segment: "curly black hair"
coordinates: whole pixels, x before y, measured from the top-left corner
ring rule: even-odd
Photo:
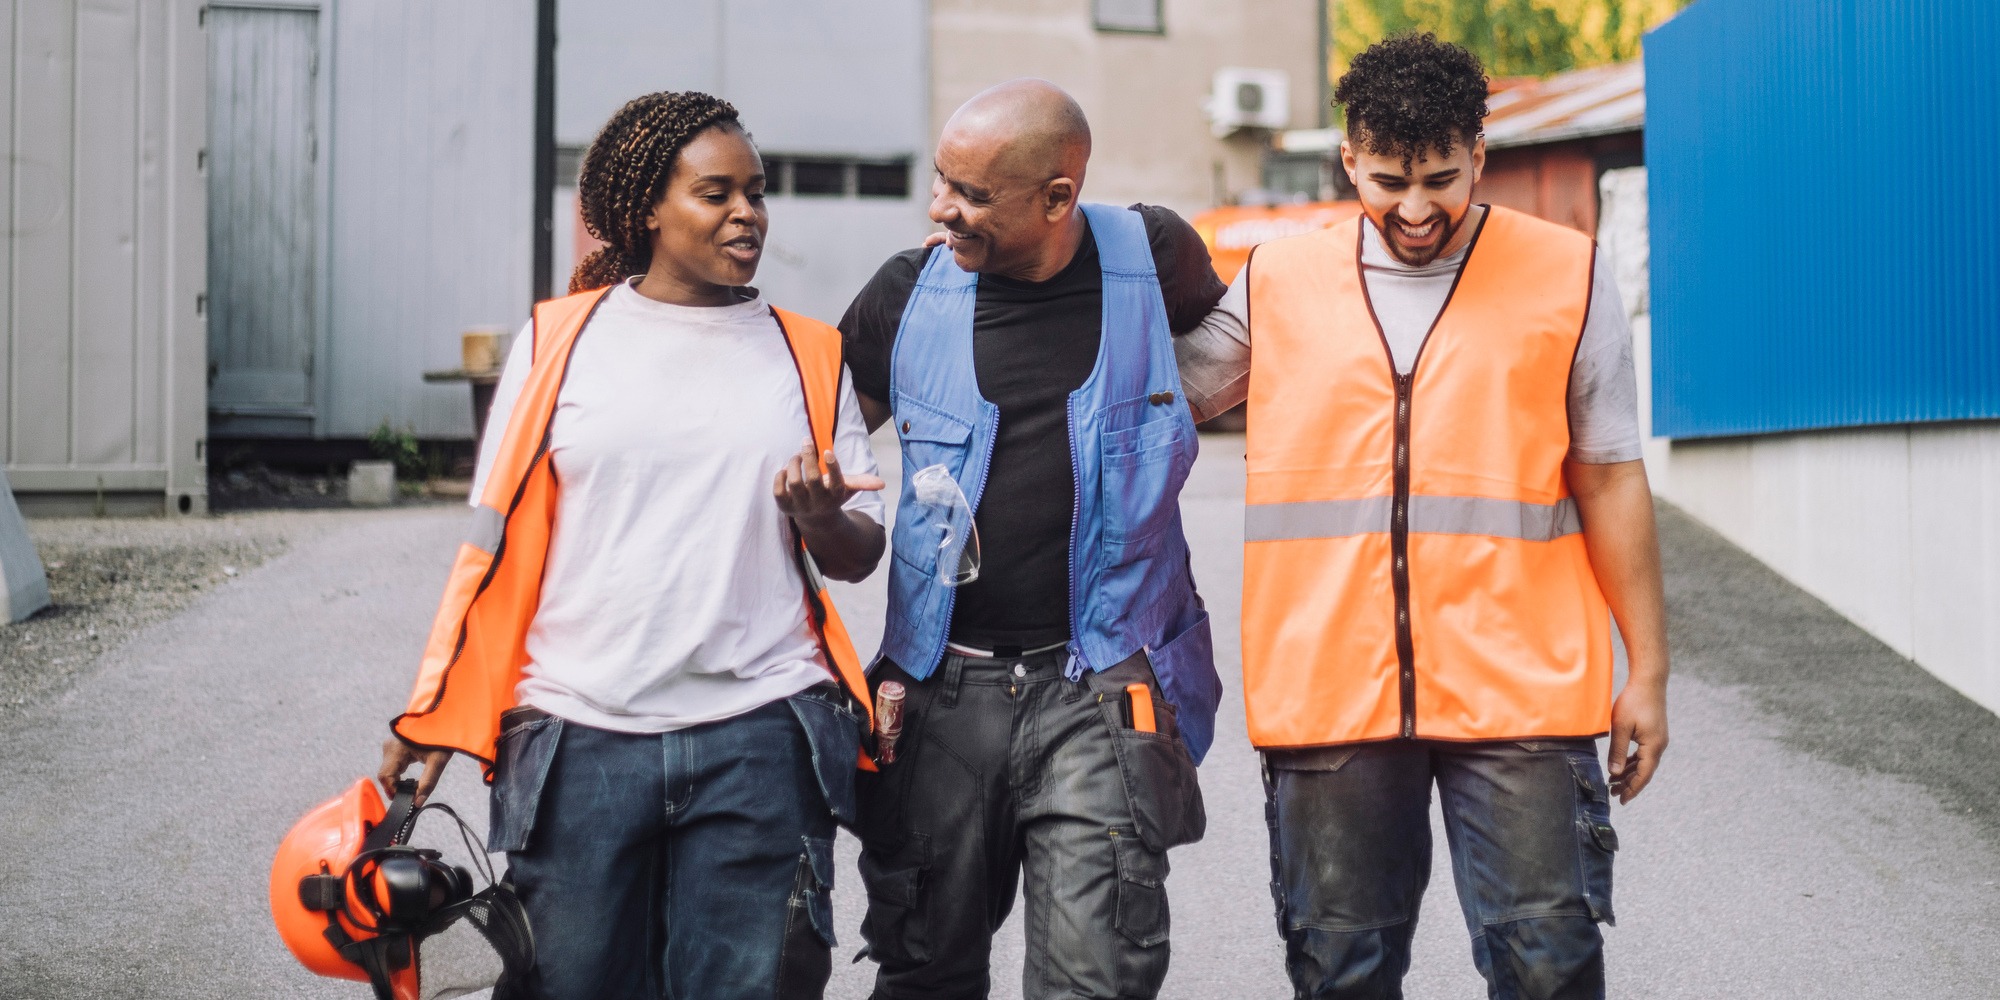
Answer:
[[[653,244],[644,219],[663,196],[679,153],[700,132],[715,127],[742,128],[736,109],[728,102],[702,92],[654,92],[631,100],[615,113],[598,133],[583,158],[578,184],[578,206],[582,221],[589,233],[606,244],[577,264],[569,283],[571,293],[600,288],[649,270]]]
[[[1347,132],[1373,153],[1402,157],[1406,171],[1415,158],[1429,150],[1448,156],[1459,141],[1470,145],[1480,133],[1487,110],[1489,82],[1478,58],[1462,46],[1440,41],[1433,33],[1404,33],[1376,43],[1354,58],[1335,88],[1335,102],[1346,106]]]

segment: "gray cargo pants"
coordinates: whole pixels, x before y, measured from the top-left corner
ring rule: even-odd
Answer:
[[[1063,652],[994,660],[947,655],[934,676],[920,683],[886,660],[872,673],[871,684],[897,679],[910,689],[896,763],[860,777],[861,873],[869,900],[862,932],[878,970],[875,1000],[980,1000],[989,994],[991,939],[1012,908],[1017,880],[1024,882],[1026,955],[1024,998],[1150,998],[1156,996],[1168,968],[1167,848],[1200,839],[1206,821],[1193,763],[1143,654],[1073,683],[1062,678]],[[1137,681],[1153,691],[1158,733],[1136,732],[1126,718],[1124,688]]]

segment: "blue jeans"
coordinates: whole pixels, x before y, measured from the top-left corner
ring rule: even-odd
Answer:
[[[555,1000],[598,998],[678,998],[684,1000],[820,998],[831,971],[833,856],[835,821],[851,822],[860,723],[839,692],[823,687],[728,720],[663,734],[641,735],[605,731],[546,716],[504,729],[496,764],[489,848],[509,853],[508,880],[517,887],[534,929],[538,957],[532,979],[500,995]]]
[[[1431,867],[1430,787],[1439,789],[1458,895],[1473,942],[1473,958],[1494,1000],[1604,997],[1604,966],[1598,921],[1612,922],[1611,868],[1618,841],[1608,822],[1609,796],[1591,739],[1458,744],[1403,740],[1266,754],[1267,816],[1272,836],[1273,891],[1289,974],[1298,1000],[1401,998],[1415,924]]]

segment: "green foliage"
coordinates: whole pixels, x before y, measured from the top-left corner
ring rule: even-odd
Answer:
[[[1328,7],[1333,50],[1328,64],[1333,81],[1338,79],[1353,56],[1380,39],[1406,31],[1432,31],[1444,40],[1463,45],[1479,56],[1490,76],[1545,76],[1571,69],[1637,58],[1643,33],[1685,7],[1691,0],[1331,0]]]
[[[396,431],[385,419],[367,438],[371,454],[394,463],[398,479],[407,483],[422,483],[434,473],[434,466],[441,464],[441,458],[433,448],[428,456],[410,427]]]

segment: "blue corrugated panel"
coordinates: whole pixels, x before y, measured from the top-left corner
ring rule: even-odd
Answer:
[[[1646,52],[1653,317],[1654,427],[1663,436],[1700,437],[1873,424],[2000,417],[2000,35],[2000,3],[1995,0],[1701,0],[1647,36]]]

